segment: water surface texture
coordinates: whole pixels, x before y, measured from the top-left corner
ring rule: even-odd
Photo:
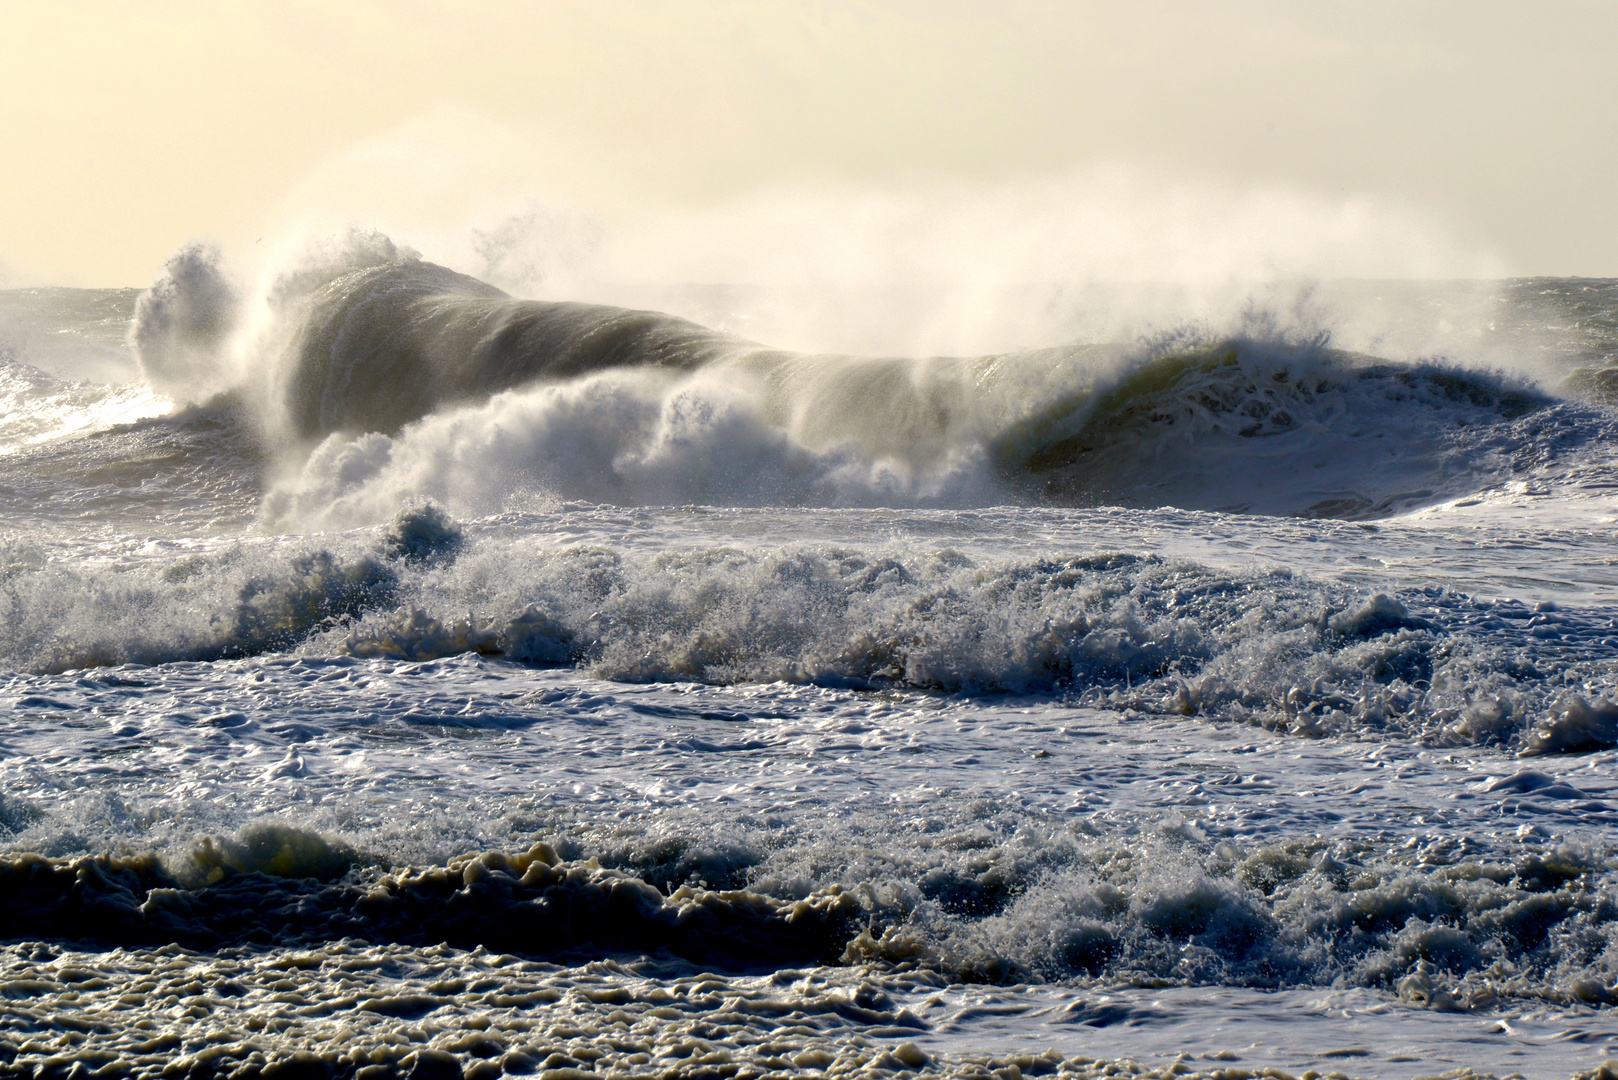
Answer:
[[[1618,410],[1618,283],[1578,279],[1338,288],[1339,302],[1412,312],[1486,293],[1491,320],[1473,349],[1394,358],[1253,320],[1231,333],[1201,328],[969,358],[794,354],[659,312],[523,300],[374,240],[247,296],[192,249],[149,291],[16,290],[0,294],[0,1071],[22,1075],[154,1077],[861,1074],[1326,1076],[1579,1075],[1618,1055]]]

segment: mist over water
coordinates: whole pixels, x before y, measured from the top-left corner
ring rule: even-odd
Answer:
[[[1618,1039],[1613,821],[1618,572],[1610,555],[1618,287],[1604,281],[1500,278],[1498,266],[1400,207],[1159,181],[1117,168],[1010,184],[887,193],[781,189],[697,212],[532,202],[459,228],[292,230],[253,264],[199,244],[178,250],[146,291],[16,290],[0,294],[0,703],[0,893],[14,922],[0,960],[15,1007],[4,1053],[33,1067],[52,1018],[124,1010],[82,1046],[130,1076],[183,1061],[182,1076],[288,1062],[319,1076],[727,1067],[1097,1073],[1119,1056],[1202,1071],[1353,1062],[1369,1076],[1548,1060],[1559,1076]],[[197,1012],[189,1028],[160,1012],[176,995]]]

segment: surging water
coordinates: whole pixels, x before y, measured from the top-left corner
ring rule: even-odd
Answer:
[[[1281,1067],[1393,1077],[1456,1067],[1557,1076],[1596,1066],[1617,1038],[1618,895],[1612,842],[1618,704],[1612,379],[1618,292],[1609,282],[1502,282],[1491,356],[1533,343],[1535,380],[1452,357],[1390,360],[1249,320],[1240,327],[972,358],[884,359],[787,353],[659,313],[521,300],[375,239],[247,295],[191,250],[150,293],[8,293],[0,461],[0,668],[0,823],[7,913],[5,1055],[25,1068],[79,1058],[111,1075],[227,1073],[240,1067],[437,1072],[923,1069],[1083,1073],[1119,1056],[1183,1071]]]

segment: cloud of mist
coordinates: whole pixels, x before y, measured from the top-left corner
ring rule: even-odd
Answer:
[[[1133,336],[1196,320],[1224,323],[1256,303],[1287,319],[1322,302],[1315,284],[1342,279],[1486,278],[1500,274],[1499,261],[1452,238],[1412,208],[1359,199],[1334,202],[1286,188],[1241,188],[1203,181],[1167,179],[1114,165],[980,185],[956,183],[883,190],[814,186],[772,189],[697,210],[648,207],[627,222],[609,222],[536,203],[477,233],[476,256],[460,267],[522,294],[664,308],[782,347],[816,351],[899,354],[973,354]],[[1340,322],[1346,313],[1319,310],[1308,317]]]
[[[1463,355],[1472,330],[1487,322],[1488,288],[1430,317],[1334,287],[1344,280],[1489,279],[1504,273],[1502,260],[1419,207],[1369,196],[1331,197],[1284,184],[1254,185],[1202,176],[1176,176],[1119,161],[979,182],[958,179],[872,185],[803,181],[703,203],[679,203],[631,189],[604,155],[559,138],[535,141],[478,114],[444,107],[329,160],[288,197],[279,222],[242,260],[263,283],[276,280],[332,236],[372,228],[428,258],[530,298],[595,302],[664,310],[774,346],[807,351],[894,355],[980,354],[1081,342],[1134,340],[1194,323],[1216,332],[1252,325],[1255,313],[1283,330],[1330,331],[1337,344],[1390,356]]]
[[[235,332],[241,299],[223,269],[218,251],[198,244],[185,245],[168,260],[161,275],[138,299],[128,335],[128,345],[134,350],[142,377],[155,389],[175,399],[198,399],[225,388],[226,381],[219,359]]]

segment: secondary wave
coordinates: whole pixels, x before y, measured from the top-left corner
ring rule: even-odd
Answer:
[[[1231,571],[1130,553],[981,559],[948,549],[801,544],[781,548],[679,547],[655,555],[593,546],[538,547],[527,537],[465,531],[434,507],[412,510],[377,535],[352,534],[336,544],[295,541],[234,544],[172,560],[73,568],[18,546],[0,546],[0,616],[11,629],[0,642],[0,666],[50,673],[91,666],[222,659],[278,652],[423,660],[472,652],[533,664],[572,666],[611,680],[725,684],[785,681],[837,686],[1054,695],[1080,705],[1237,721],[1306,736],[1365,734],[1447,743],[1502,742],[1530,755],[1618,745],[1618,707],[1601,701],[1616,690],[1606,663],[1614,630],[1610,616],[1479,601],[1443,590],[1372,594],[1279,571]]]
[[[0,857],[0,894],[13,918],[7,936],[129,947],[175,944],[202,949],[267,944],[316,948],[338,940],[474,947],[572,963],[635,954],[671,955],[725,972],[808,964],[871,965],[873,973],[922,970],[967,983],[1099,978],[1149,985],[1368,986],[1389,989],[1413,1004],[1463,1011],[1515,997],[1605,1005],[1618,998],[1608,966],[1617,925],[1608,852],[1572,845],[1525,847],[1508,859],[1484,860],[1447,838],[1417,850],[1301,837],[1251,849],[1211,842],[1193,826],[1169,826],[1125,843],[1046,822],[1027,823],[1008,841],[969,821],[932,838],[901,829],[880,861],[859,867],[878,879],[823,883],[778,880],[766,864],[753,867],[748,884],[725,890],[645,880],[642,866],[568,860],[543,840],[526,851],[465,854],[441,866],[376,868],[339,841],[267,819],[232,837],[204,837],[173,870],[154,854],[49,859],[30,854]],[[396,1004],[422,1013],[446,1001],[435,996]]]

